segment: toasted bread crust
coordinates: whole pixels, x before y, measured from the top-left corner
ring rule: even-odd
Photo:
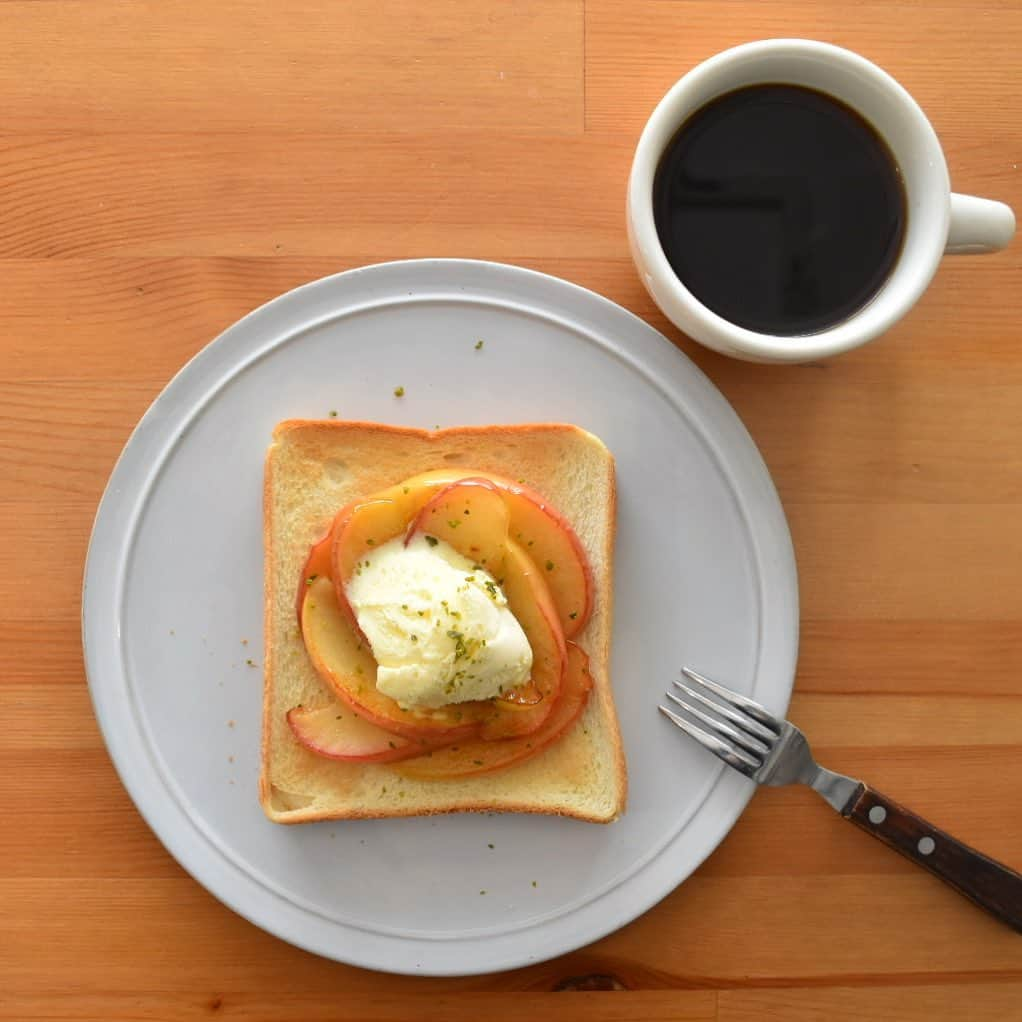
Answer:
[[[286,824],[323,820],[387,818],[457,812],[514,812],[559,815],[595,822],[609,822],[624,810],[627,772],[607,670],[609,666],[614,526],[617,500],[612,456],[596,438],[573,425],[554,423],[468,427],[428,430],[366,422],[290,420],[277,425],[267,454],[264,483],[265,609],[265,675],[259,795],[268,818]],[[409,781],[384,765],[329,762],[300,747],[282,721],[287,707],[322,691],[297,632],[293,611],[295,588],[304,554],[343,503],[366,496],[425,470],[463,465],[469,471],[487,472],[523,481],[549,499],[574,526],[591,562],[596,600],[593,617],[578,639],[589,654],[594,688],[582,721],[551,747],[524,763],[497,772],[449,781]]]

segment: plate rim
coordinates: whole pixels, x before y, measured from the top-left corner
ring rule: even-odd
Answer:
[[[261,928],[297,946],[326,957],[362,967],[415,975],[454,976],[495,972],[529,965],[576,949],[611,933],[642,915],[685,880],[715,850],[740,817],[756,786],[720,766],[679,835],[700,814],[709,798],[723,786],[728,805],[711,828],[715,834],[671,883],[659,885],[653,894],[607,914],[610,918],[568,941],[532,940],[530,953],[484,957],[474,963],[395,963],[390,955],[357,955],[307,931],[324,929],[322,923],[310,927],[307,918],[304,931],[246,905],[238,892],[230,890],[240,872],[244,883],[257,882],[214,846],[212,863],[185,846],[190,843],[175,832],[176,821],[160,817],[161,801],[174,800],[157,770],[155,795],[132,770],[131,744],[148,749],[140,734],[126,735],[116,727],[115,709],[104,703],[101,676],[105,666],[97,662],[97,645],[89,641],[94,619],[102,612],[94,597],[111,562],[100,563],[98,549],[105,533],[125,506],[135,508],[149,491],[148,471],[132,481],[122,479],[130,472],[129,453],[165,434],[162,412],[197,374],[208,382],[218,354],[223,354],[233,335],[244,335],[251,325],[292,304],[300,313],[303,297],[368,274],[386,279],[388,274],[445,272],[451,279],[447,289],[456,289],[457,273],[478,274],[487,289],[495,285],[495,297],[501,298],[501,281],[510,278],[523,286],[541,312],[550,312],[550,306],[588,305],[604,334],[611,332],[607,319],[617,318],[632,330],[649,338],[646,352],[624,349],[630,360],[649,372],[654,349],[659,344],[665,361],[673,358],[679,372],[686,372],[701,395],[724,421],[712,424],[730,435],[730,443],[739,445],[727,459],[705,433],[706,418],[695,418],[738,503],[755,556],[757,582],[762,590],[766,563],[772,560],[769,575],[787,575],[782,611],[787,614],[789,632],[779,672],[788,678],[782,704],[773,706],[777,712],[784,713],[793,688],[798,646],[798,578],[790,533],[780,500],[762,456],[735,410],[702,370],[655,328],[630,311],[602,295],[562,278],[511,264],[471,259],[411,259],[369,264],[313,280],[275,296],[229,325],[187,361],[157,395],[130,435],[112,469],[93,522],[85,565],[82,595],[82,641],[90,698],[110,759],[137,810],[166,849],[193,878],[228,907]],[[743,459],[744,488],[758,487],[770,521],[758,531],[771,532],[775,547],[765,552],[747,512],[748,498],[740,500],[733,461]],[[586,905],[554,920],[571,919],[614,897],[621,888],[642,877],[674,845],[674,838],[631,877]],[[489,939],[490,944],[521,943],[523,936],[549,929],[542,921]],[[383,936],[382,944],[413,943],[422,951],[420,938]],[[557,313],[579,326],[579,310],[559,308]],[[130,533],[123,535],[117,554],[120,561],[131,548]],[[763,592],[759,592],[761,634],[756,659],[762,660]],[[115,594],[119,594],[123,570],[113,570]],[[458,938],[432,943],[448,949],[458,945]],[[257,357],[267,348],[250,344],[249,357]],[[208,842],[191,817],[184,813],[184,820]],[[262,887],[270,895],[302,915],[302,911]],[[247,358],[229,357],[234,369]],[[668,393],[678,390],[662,380],[661,387]],[[186,412],[197,404],[193,397],[184,408]],[[336,930],[339,924],[327,923],[326,930]]]

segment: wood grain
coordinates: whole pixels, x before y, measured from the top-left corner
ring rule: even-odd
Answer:
[[[1022,946],[1015,935],[840,818],[806,789],[764,789],[696,876],[633,924],[581,951],[529,969],[463,980],[389,977],[327,962],[278,941],[229,911],[185,874],[136,813],[105,751],[85,686],[79,631],[81,573],[93,514],[114,461],[138,418],[173,373],[237,317],[298,283],[368,262],[416,256],[472,256],[513,262],[570,279],[616,300],[662,330],[725,392],[761,448],[789,514],[800,569],[803,619],[799,673],[791,710],[829,766],[861,776],[959,838],[1017,869],[1022,863],[1022,595],[1022,244],[987,259],[946,259],[921,303],[880,342],[832,361],[799,367],[746,366],[699,348],[668,324],[643,291],[628,257],[622,194],[636,137],[653,104],[686,68],[730,43],[773,35],[807,35],[847,45],[882,64],[915,94],[942,138],[955,187],[1022,205],[1022,80],[1016,72],[1022,13],[1019,0],[899,0],[855,6],[833,0],[459,0],[180,4],[110,0],[0,0],[0,710],[0,802],[4,807],[0,862],[0,1019],[473,1019],[713,1020],[717,1022],[1012,1019],[1022,1003]]]
[[[498,129],[492,133],[287,133],[283,132],[93,135],[83,144],[75,135],[0,137],[0,177],[10,180],[0,197],[0,257],[329,255],[340,249],[368,262],[395,250],[411,255],[555,255],[572,250],[582,229],[591,255],[620,255],[624,231],[617,197],[630,155],[630,139],[623,135],[605,139],[582,134],[556,139],[548,135],[511,136]],[[587,188],[580,189],[574,176],[581,165],[592,169]]]
[[[536,0],[482,5],[433,0],[428,10],[409,0],[349,0],[342,4],[295,2],[283,7],[223,0],[185,12],[157,0],[137,3],[48,2],[6,2],[2,11],[6,59],[0,72],[5,132],[104,132],[132,135],[144,124],[163,132],[245,132],[265,127],[300,133],[359,129],[422,132],[473,128],[489,120],[503,131],[536,130],[575,134],[583,128],[582,0]]]
[[[991,156],[1000,149],[1002,162],[1010,165],[1010,150],[999,147],[998,140],[1016,130],[1012,113],[1022,93],[1018,77],[1005,76],[994,99],[989,88],[994,64],[1007,69],[1013,58],[1014,40],[1022,29],[1022,11],[1017,4],[971,3],[967,0],[951,3],[845,4],[838,0],[792,3],[787,0],[766,0],[756,5],[753,22],[744,16],[753,12],[737,3],[715,4],[685,1],[638,0],[625,6],[610,0],[588,0],[586,24],[586,127],[595,130],[640,128],[650,109],[686,68],[725,48],[753,39],[772,37],[810,37],[854,49],[894,74],[930,115],[938,134],[967,137],[969,147],[988,146]],[[990,74],[955,76],[953,88],[948,88],[949,76],[957,73],[965,52],[980,46]]]
[[[882,987],[871,989],[852,987],[812,990],[789,989],[721,992],[718,1017],[721,1022],[859,1022],[865,1018],[873,1022],[928,1022],[936,1018],[967,1019],[971,1022],[999,1022],[1010,1017],[1022,1000],[1022,985],[1010,982],[1001,984],[979,984]]]

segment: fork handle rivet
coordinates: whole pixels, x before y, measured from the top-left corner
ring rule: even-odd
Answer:
[[[873,837],[921,866],[1022,935],[1022,874],[981,854],[861,781],[842,814]]]

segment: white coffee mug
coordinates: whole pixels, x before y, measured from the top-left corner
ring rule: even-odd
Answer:
[[[908,312],[929,284],[944,253],[992,252],[1007,246],[1015,231],[1015,216],[1004,203],[952,193],[944,154],[931,124],[908,92],[888,74],[858,54],[829,44],[801,39],[773,39],[744,44],[715,55],[682,77],[659,102],[644,128],[636,148],[628,184],[627,223],[632,255],[643,283],[664,314],[690,337],[727,355],[756,362],[798,362],[828,357],[859,346],[883,333]],[[885,140],[901,172],[907,203],[907,216],[901,252],[881,289],[864,307],[836,325],[812,334],[781,336],[758,332],[733,324],[701,303],[674,273],[663,250],[654,221],[653,198],[654,180],[660,157],[683,123],[695,112],[722,94],[747,86],[764,83],[801,85],[835,97],[864,117]]]

